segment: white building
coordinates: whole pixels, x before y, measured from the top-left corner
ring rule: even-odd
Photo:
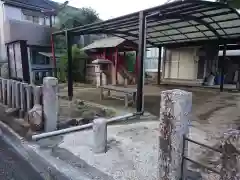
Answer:
[[[33,0],[29,1],[25,0],[0,0],[0,61],[6,61],[7,57],[6,49],[5,44],[11,42],[19,40],[27,40],[27,43],[33,45],[45,45],[49,40],[50,30],[50,17],[46,15],[46,12],[52,10],[57,7],[51,1],[45,0]],[[55,16],[52,16],[52,24],[56,23],[57,19]]]

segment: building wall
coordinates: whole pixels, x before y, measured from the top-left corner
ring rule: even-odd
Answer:
[[[203,79],[198,79],[197,74],[198,76],[198,66],[199,58],[197,54],[197,52],[199,48],[197,47],[192,47],[188,48],[183,48],[167,50],[166,55],[165,62],[164,60],[163,81],[166,82],[176,82],[201,83]]]
[[[6,54],[6,50],[4,38],[4,15],[5,17],[4,12],[4,5],[2,1],[0,1],[0,62],[2,62],[7,61]]]
[[[37,22],[32,20],[27,19],[27,15],[24,15],[23,10],[20,8],[15,7],[3,4],[2,0],[0,2],[0,56],[0,61],[6,60],[7,59],[5,43],[6,43],[17,40],[27,40],[27,43],[33,45],[45,45],[49,44],[50,40],[50,21],[48,17],[44,18],[39,16]],[[53,19],[53,25],[57,20],[54,16]]]
[[[5,43],[18,40],[27,40],[27,43],[31,45],[46,45],[50,43],[50,38],[51,30],[49,26],[44,26],[27,22],[25,21],[21,21],[12,19],[12,20],[9,19],[4,22],[5,32],[4,30],[5,39]]]
[[[19,8],[6,5],[4,5],[4,13],[5,15],[4,20],[12,19],[19,20],[19,21],[23,20],[23,14],[21,9]]]

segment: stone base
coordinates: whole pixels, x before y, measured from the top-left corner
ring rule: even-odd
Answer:
[[[8,108],[5,112],[7,115],[12,116],[18,116],[19,109],[17,108]]]
[[[25,113],[24,110],[19,110],[19,118],[24,118],[25,117]]]

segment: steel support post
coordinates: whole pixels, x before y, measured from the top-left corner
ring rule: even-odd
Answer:
[[[162,56],[162,47],[159,47],[158,61],[158,77],[157,77],[158,79],[157,82],[159,86],[161,82],[161,70]]]
[[[228,45],[224,44],[223,52],[223,56],[221,60],[221,78],[220,87],[220,91],[223,92],[224,82],[224,66],[226,59],[226,54],[227,46]]]
[[[139,38],[138,45],[139,43],[138,50],[138,70],[137,91],[137,112],[142,112],[143,110],[143,92],[144,72],[143,68],[144,62],[145,46],[146,34],[146,19],[143,11],[139,13]]]
[[[73,94],[73,84],[72,69],[72,40],[71,35],[67,30],[65,33],[66,43],[67,49],[68,65],[68,94],[69,100],[72,100]]]

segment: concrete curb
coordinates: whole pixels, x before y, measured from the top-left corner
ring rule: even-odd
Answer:
[[[69,180],[70,178],[60,171],[55,168],[55,167],[45,160],[38,154],[30,148],[28,147],[28,143],[21,137],[17,134],[8,126],[4,123],[0,121],[0,127],[1,131],[0,134],[5,142],[10,146],[26,161],[30,163],[30,164],[44,179],[49,180]]]

